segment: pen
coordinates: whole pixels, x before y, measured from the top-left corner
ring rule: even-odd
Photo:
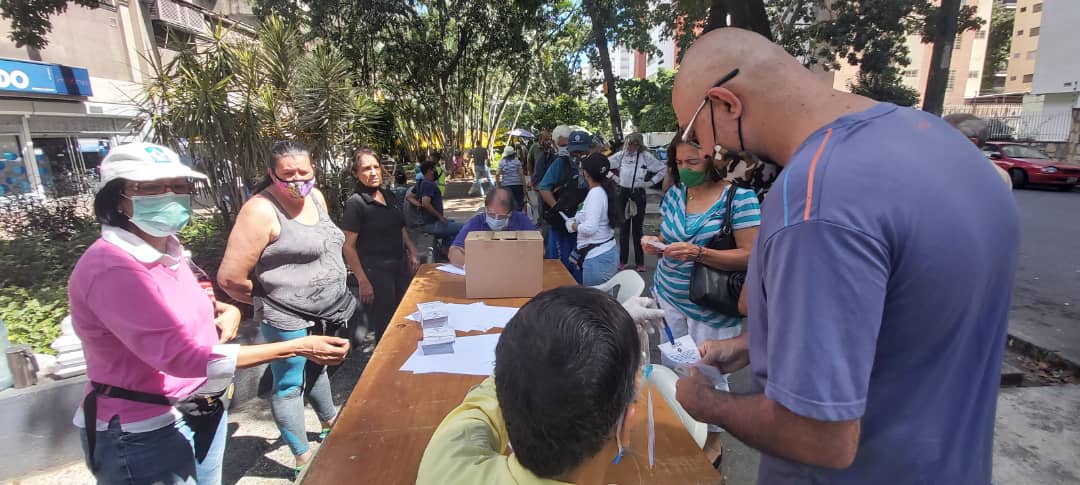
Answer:
[[[664,330],[669,339],[669,340],[673,345],[674,343],[674,339],[673,334],[670,328],[666,322],[665,320],[664,325]]]

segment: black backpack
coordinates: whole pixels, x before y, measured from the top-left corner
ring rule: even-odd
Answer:
[[[588,194],[588,187],[582,187],[580,180],[581,175],[574,168],[568,157],[560,156],[554,163],[566,163],[562,178],[559,183],[552,191],[556,199],[556,205],[546,210],[543,217],[546,222],[551,225],[552,229],[567,234],[563,213],[568,217],[573,217]]]

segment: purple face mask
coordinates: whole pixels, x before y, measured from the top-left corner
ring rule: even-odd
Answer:
[[[301,199],[305,198],[310,192],[314,186],[315,178],[305,180],[287,181],[280,180],[275,174],[274,177],[274,182],[278,189],[288,194],[293,197]]]

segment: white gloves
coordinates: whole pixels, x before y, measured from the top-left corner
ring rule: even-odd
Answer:
[[[578,223],[577,222],[575,218],[569,218],[571,219],[566,219],[565,224],[566,229],[570,233],[575,233],[577,229],[573,226]]]
[[[651,331],[652,329],[661,330],[664,325],[664,311],[658,308],[652,298],[638,296],[630,299],[622,304],[637,325]]]

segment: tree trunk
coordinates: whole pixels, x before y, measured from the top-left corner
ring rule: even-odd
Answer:
[[[533,77],[529,76],[526,81],[525,90],[519,102],[519,105],[511,125],[511,129],[517,128],[517,125],[525,103],[528,98],[529,93]]]
[[[594,41],[598,50],[599,59],[604,77],[604,82],[607,87],[606,92],[614,140],[617,145],[622,139],[622,130],[619,110],[616,84],[607,43],[606,28],[602,14],[595,0],[583,0],[583,5],[591,20]]]
[[[952,51],[957,31],[957,18],[961,4],[960,0],[941,0],[941,18],[937,26],[930,64],[930,70],[927,81],[923,105],[923,110],[940,116],[943,109],[945,92],[947,88]]]
[[[731,15],[731,26],[749,30],[759,33],[773,42],[773,38],[763,0],[711,0],[709,14],[704,31],[707,32],[717,28],[727,26],[727,15]]]

